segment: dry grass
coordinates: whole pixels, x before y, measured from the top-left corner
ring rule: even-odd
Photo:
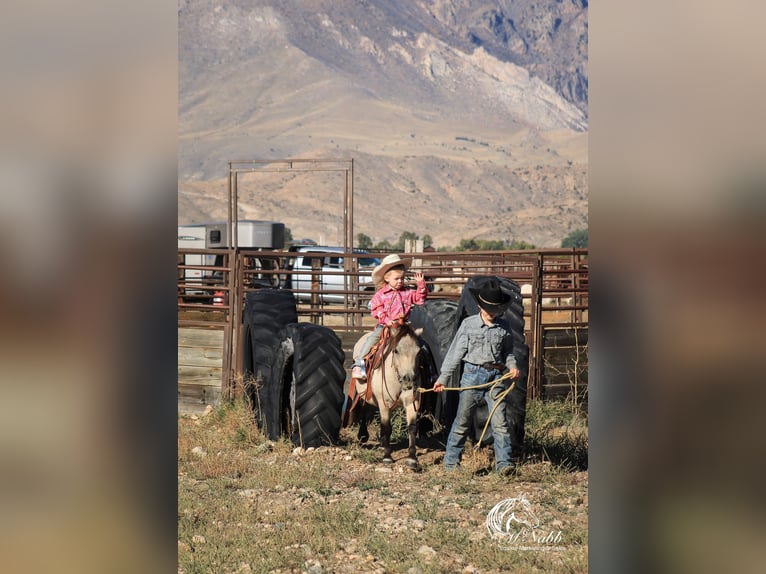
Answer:
[[[401,462],[406,451],[394,451],[395,465],[380,465],[378,444],[359,445],[352,441],[354,429],[343,430],[344,445],[297,452],[288,441],[269,442],[260,435],[241,404],[222,406],[206,417],[178,417],[178,522],[179,572],[423,572],[587,572],[587,471],[564,467],[548,460],[532,460],[522,466],[518,477],[506,478],[480,472],[489,465],[488,449],[467,453],[462,470],[447,474],[440,465],[443,449],[435,440],[418,450],[423,471],[416,473],[406,470]],[[489,537],[485,524],[487,512],[499,501],[524,494],[532,504],[543,529],[561,531],[561,549],[521,550],[503,547]],[[576,418],[569,419],[570,431],[561,431],[561,413],[548,416],[548,425],[556,424],[559,442],[562,436],[588,436],[581,426],[575,429]],[[547,416],[531,414],[528,434],[542,440],[536,425]]]

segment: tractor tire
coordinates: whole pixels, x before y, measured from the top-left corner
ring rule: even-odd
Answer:
[[[439,427],[435,423],[436,417],[435,415],[439,399],[438,393],[428,392],[419,394],[419,401],[416,406],[419,415],[417,428],[420,436],[430,435]],[[438,367],[427,344],[422,341],[421,350],[418,359],[416,388],[431,390],[434,378],[438,372]]]
[[[414,328],[424,328],[421,337],[425,344],[435,365],[437,374],[439,373],[444,359],[457,329],[456,315],[459,304],[455,301],[444,299],[426,300],[423,306],[413,306],[410,316],[410,322]],[[431,410],[435,418],[443,426],[448,417],[450,425],[456,413],[458,398],[457,393],[453,392],[437,393],[425,406]],[[459,385],[459,378],[454,376],[443,382],[448,387],[454,387]]]
[[[277,440],[281,435],[280,413],[282,401],[282,381],[273,378],[273,367],[276,355],[281,342],[281,331],[285,325],[297,322],[297,311],[292,293],[288,291],[269,289],[261,289],[248,293],[246,301],[244,315],[243,342],[243,371],[245,383],[245,397],[254,414],[256,422],[264,435],[271,440]]]
[[[339,337],[329,328],[309,323],[297,323],[286,326],[283,339],[276,357],[274,378],[280,378],[283,394],[284,430],[295,445],[306,448],[338,443],[344,395],[343,391],[346,375],[343,362],[345,358]]]
[[[423,328],[422,338],[428,345],[435,362],[440,367],[442,363],[457,328],[456,314],[458,306],[456,301],[445,299],[429,299],[422,305],[416,305],[411,308],[410,321],[414,328]]]

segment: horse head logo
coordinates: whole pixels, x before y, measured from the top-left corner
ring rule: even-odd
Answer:
[[[505,499],[494,506],[487,516],[486,525],[491,536],[498,538],[509,538],[520,528],[525,527],[529,529],[534,529],[538,527],[540,522],[538,517],[534,514],[530,503],[523,493],[518,497]]]

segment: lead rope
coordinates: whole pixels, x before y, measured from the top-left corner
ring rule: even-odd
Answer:
[[[479,439],[474,445],[473,449],[476,450],[480,447],[491,421],[493,415],[498,406],[515,387],[518,379],[514,380],[512,384],[506,389],[500,392],[497,396],[493,396],[492,393],[496,386],[504,380],[511,378],[509,372],[494,380],[484,384],[466,387],[445,387],[444,391],[457,391],[481,389],[489,387],[489,392],[495,403],[491,412],[490,412]],[[435,392],[431,389],[424,389],[420,390],[421,393],[428,392]]]

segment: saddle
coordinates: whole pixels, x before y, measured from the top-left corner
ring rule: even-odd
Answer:
[[[368,376],[366,388],[363,394],[358,393],[356,388],[357,380],[352,378],[349,388],[348,395],[346,401],[351,401],[351,406],[345,410],[343,417],[341,426],[345,428],[354,422],[354,418],[352,415],[356,406],[360,400],[366,403],[370,402],[373,395],[372,386],[369,382],[373,371],[381,366],[386,355],[392,337],[391,330],[388,326],[384,326],[379,340],[363,358]]]

